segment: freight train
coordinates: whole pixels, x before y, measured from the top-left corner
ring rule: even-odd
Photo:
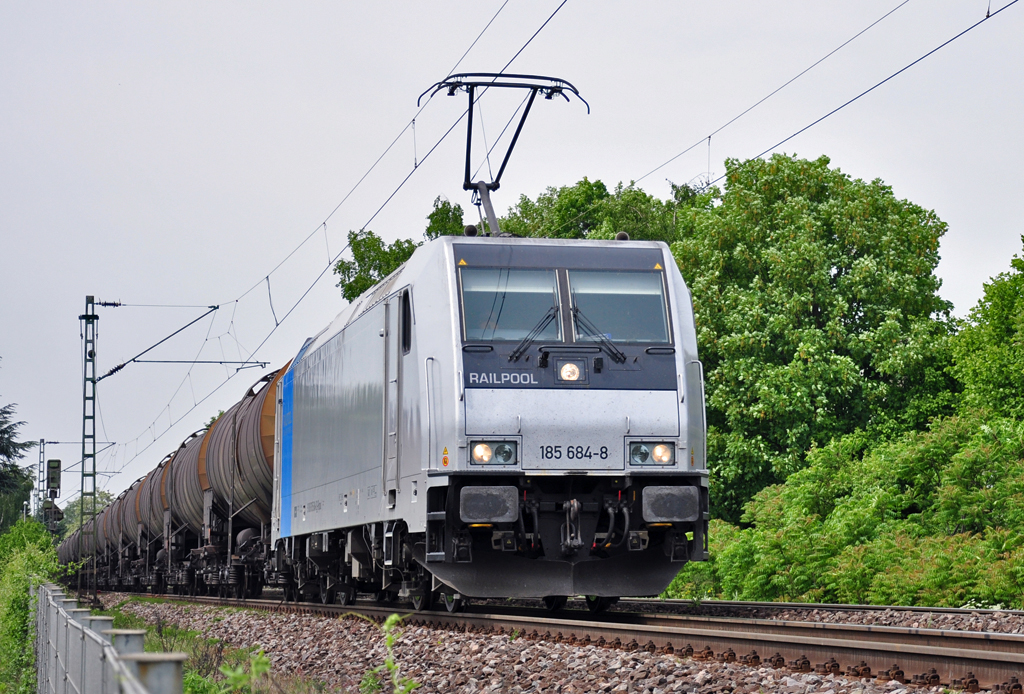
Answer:
[[[579,594],[598,612],[622,597],[660,594],[686,561],[707,559],[708,490],[703,384],[690,293],[667,246],[659,242],[537,239],[467,236],[438,238],[419,247],[407,262],[349,305],[282,368],[263,378],[208,428],[197,432],[59,546],[60,559],[94,572],[98,589],[252,597],[269,587],[283,589],[286,599],[349,603],[359,594],[456,610],[469,598],[542,598],[552,610]]]

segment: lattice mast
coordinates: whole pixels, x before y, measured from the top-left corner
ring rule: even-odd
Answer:
[[[94,296],[86,295],[85,313],[79,317],[81,324],[84,356],[83,365],[83,400],[81,478],[78,557],[87,562],[79,572],[78,591],[82,599],[86,593],[92,602],[97,602],[96,568],[96,530],[94,521],[96,514],[96,402],[97,379],[96,370],[96,348],[98,316],[95,312]],[[93,548],[86,558],[85,547]],[[83,587],[83,575],[86,581]]]

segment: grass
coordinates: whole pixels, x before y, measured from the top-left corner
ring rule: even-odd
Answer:
[[[319,694],[329,691],[324,683],[306,678],[270,673],[270,660],[255,648],[236,648],[216,639],[210,639],[195,631],[182,629],[158,619],[154,625],[122,609],[129,602],[153,603],[166,601],[159,598],[133,596],[109,609],[98,613],[114,617],[113,629],[146,629],[145,650],[152,652],[183,652],[189,656],[184,665],[184,694],[221,694],[229,692],[240,692],[244,694]]]

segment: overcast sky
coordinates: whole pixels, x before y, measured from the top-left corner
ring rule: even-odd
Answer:
[[[488,2],[295,3],[3,2],[0,15],[0,405],[15,401],[24,439],[77,442],[81,436],[81,348],[78,319],[86,294],[127,303],[221,307],[148,356],[155,359],[243,360],[270,335],[254,358],[279,367],[343,307],[331,273],[316,281],[351,229],[371,228],[386,239],[420,238],[434,197],[442,194],[477,216],[461,186],[466,131],[460,124],[424,163],[423,158],[465,109],[465,97],[432,99],[381,162],[337,211],[333,211],[417,112],[416,97],[458,64],[458,71],[498,71],[555,10],[559,2],[510,0],[462,62],[460,58],[502,4]],[[638,179],[710,133],[896,7],[903,0],[658,2],[569,0],[508,69],[557,76],[574,83],[590,104],[538,101],[493,200],[500,213],[526,195],[589,177],[609,184]],[[811,159],[823,154],[851,177],[885,180],[898,196],[933,210],[950,226],[941,246],[942,293],[963,316],[981,295],[982,284],[1020,252],[1024,93],[1024,3],[1012,6],[849,107],[779,148]],[[909,0],[881,22],[750,113],[640,183],[651,194],[668,197],[668,181],[683,183],[721,176],[725,159],[753,157],[980,20],[990,8],[989,0]],[[101,454],[102,486],[117,493],[158,463],[213,414],[235,402],[264,371],[212,365],[134,364],[100,384],[100,440],[118,443]],[[205,308],[100,308],[99,368],[104,373],[204,313]],[[491,92],[481,102],[483,136],[492,144],[523,95]],[[81,457],[78,445],[49,445],[46,453],[70,466]],[[65,501],[78,486],[77,468],[65,473]],[[373,217],[415,164],[420,164],[406,185]],[[1010,0],[991,0],[992,13]]]

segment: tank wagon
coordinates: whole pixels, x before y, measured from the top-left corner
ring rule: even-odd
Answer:
[[[540,597],[555,609],[570,595],[585,595],[592,610],[601,610],[619,597],[660,594],[685,562],[707,558],[708,499],[702,369],[698,356],[690,294],[665,243],[472,237],[443,237],[422,245],[405,264],[345,308],[327,328],[307,341],[288,365],[264,378],[207,429],[196,433],[97,516],[96,548],[85,547],[75,533],[59,549],[64,562],[95,550],[100,588],[255,595],[265,586],[282,587],[288,599],[350,602],[359,593],[411,601],[419,610],[438,600],[454,611],[466,597]]]

